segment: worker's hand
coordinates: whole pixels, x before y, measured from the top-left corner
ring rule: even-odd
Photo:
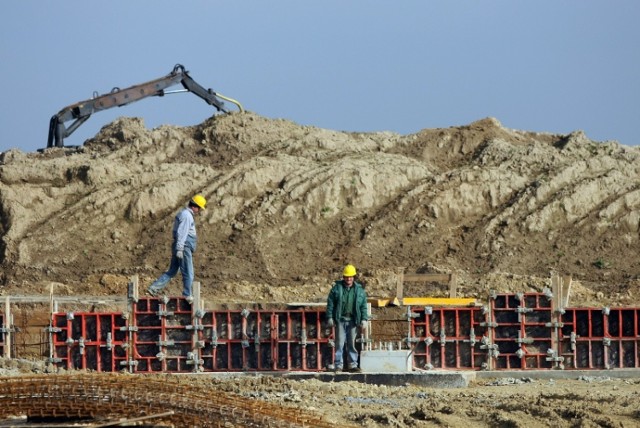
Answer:
[[[328,326],[330,327],[334,327],[335,323],[333,318],[329,318],[328,322]]]
[[[176,253],[176,258],[180,260],[182,260],[184,255],[183,252],[183,250],[178,250]]]
[[[367,320],[362,320],[360,326],[362,330],[365,330],[366,329],[368,324],[367,325]]]

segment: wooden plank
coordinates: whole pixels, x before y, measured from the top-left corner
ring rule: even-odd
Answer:
[[[404,272],[404,268],[400,267],[401,268],[397,268],[396,289],[396,295],[395,297],[400,300],[402,300],[403,296],[403,286],[405,278]]]
[[[404,281],[409,282],[437,282],[448,283],[451,279],[451,274],[404,274]]]
[[[476,298],[448,298],[426,297],[407,297],[403,299],[402,304],[406,306],[416,306],[414,305],[423,306],[476,306]]]
[[[570,275],[564,275],[561,280],[563,285],[562,290],[562,302],[563,308],[565,308],[569,306],[570,291],[571,290],[572,280],[572,276]]]
[[[388,298],[368,298],[368,303],[373,307],[379,308],[388,306],[392,299]]]
[[[134,302],[138,302],[139,298],[139,278],[137,274],[131,278],[132,288],[132,298]]]
[[[327,305],[327,303],[325,302],[291,302],[287,303],[287,306],[296,307],[323,307]]]
[[[449,287],[449,297],[452,298],[456,298],[457,296],[457,278],[455,274],[451,274],[450,276]]]
[[[551,274],[552,305],[553,310],[556,311],[562,309],[561,289],[562,287],[559,275],[555,274]]]

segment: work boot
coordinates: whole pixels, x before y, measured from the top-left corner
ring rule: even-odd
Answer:
[[[159,293],[159,291],[152,288],[148,288],[146,291],[146,294],[151,296],[153,297],[157,297]]]
[[[337,373],[340,372],[342,372],[342,367],[338,366],[336,366],[333,364],[328,364],[327,369],[329,371],[333,371]]]
[[[361,373],[362,371],[362,369],[356,366],[354,367],[350,367],[348,371],[351,373]]]
[[[194,300],[193,296],[188,296],[185,298],[188,303],[191,304],[192,304]]]

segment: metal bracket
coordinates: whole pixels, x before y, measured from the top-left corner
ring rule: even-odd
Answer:
[[[197,331],[200,330],[204,330],[204,325],[188,325],[184,327],[186,328],[184,329],[189,330],[193,330]]]
[[[498,323],[492,322],[487,322],[485,323],[481,323],[479,324],[480,326],[490,328],[494,328],[498,327]]]
[[[553,321],[553,322],[544,323],[546,327],[561,328],[564,326],[564,323],[560,322]]]
[[[444,330],[441,330],[439,338],[440,338],[440,345],[441,347],[445,347],[446,345],[446,343],[454,343],[455,341],[455,339],[446,340],[446,335]]]
[[[305,330],[302,330],[301,336],[301,340],[298,343],[303,346],[308,346],[306,345],[317,343],[314,341],[308,341],[307,339],[307,335]]]
[[[165,347],[175,346],[175,341],[173,340],[168,340],[164,341],[160,340],[159,341],[155,343],[159,346],[167,346]]]
[[[160,317],[164,317],[173,316],[175,312],[171,311],[160,310],[155,313]]]
[[[53,333],[61,332],[62,330],[61,328],[57,327],[53,327],[47,326],[49,327],[45,327],[44,329],[46,332]]]
[[[120,331],[129,332],[136,332],[138,331],[138,327],[136,326],[123,326],[119,328]]]
[[[107,350],[111,350],[113,346],[112,335],[112,333],[110,332],[107,333],[106,346]]]
[[[523,337],[515,340],[516,343],[523,344],[530,344],[534,343],[534,339],[533,338],[529,338]]]
[[[468,340],[464,340],[461,342],[470,343],[471,347],[473,347],[477,342],[475,333],[473,328],[471,328],[470,331],[470,336],[469,334],[470,339]]]
[[[204,364],[204,360],[203,359],[199,359],[196,353],[192,352],[188,352],[187,355],[187,359],[186,364],[189,365],[200,365]]]
[[[546,361],[560,363],[564,362],[564,357],[560,356],[557,356],[556,351],[550,348],[551,349],[548,349],[546,353],[547,353],[548,357],[545,358]]]

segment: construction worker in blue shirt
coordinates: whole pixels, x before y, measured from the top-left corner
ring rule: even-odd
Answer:
[[[197,237],[194,217],[206,208],[206,200],[201,194],[196,194],[189,202],[187,207],[181,210],[175,217],[172,232],[173,239],[172,248],[172,254],[169,269],[153,282],[146,292],[152,296],[157,296],[166,286],[173,277],[180,271],[182,275],[183,285],[182,295],[191,303],[193,301],[192,292],[192,284],[194,279],[193,254],[196,249]]]
[[[328,296],[326,317],[329,327],[335,327],[335,335],[336,347],[334,365],[330,364],[328,368],[337,372],[343,370],[344,349],[346,344],[348,370],[352,372],[361,372],[358,363],[358,352],[355,345],[358,327],[362,332],[366,330],[369,315],[367,309],[367,295],[361,284],[355,281],[356,269],[353,265],[347,264],[343,271],[343,279],[335,281]]]

